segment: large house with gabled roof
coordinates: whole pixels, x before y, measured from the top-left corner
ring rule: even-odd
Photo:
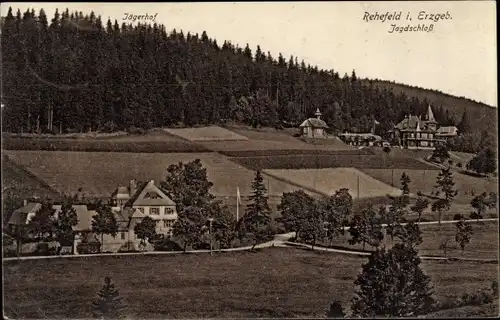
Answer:
[[[158,234],[171,235],[173,230],[173,226],[178,217],[176,209],[176,205],[160,187],[156,186],[154,180],[147,181],[139,183],[134,179],[129,182],[129,187],[120,186],[111,194],[111,201],[112,209],[115,214],[118,223],[119,233],[114,242],[120,243],[125,242],[135,246],[139,243],[134,231],[134,226],[147,216],[156,221],[156,231]]]
[[[434,149],[437,144],[445,142],[438,129],[439,124],[435,118],[431,106],[429,105],[426,113],[423,119],[419,116],[413,115],[408,115],[400,122],[396,125],[392,131],[392,138],[398,141],[403,148],[412,149]],[[457,134],[456,129],[453,134]]]

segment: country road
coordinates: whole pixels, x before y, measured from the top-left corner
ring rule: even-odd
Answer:
[[[3,258],[4,261],[32,260],[43,259],[55,259],[91,257],[110,256],[144,255],[160,255],[183,254],[183,251],[149,251],[147,252],[97,254],[50,256],[36,256]],[[299,247],[308,249],[312,249],[312,246],[308,244],[291,242],[289,240],[295,236],[295,232],[290,232],[288,233],[275,235],[273,240],[256,245],[254,249],[260,249],[274,247],[278,248],[291,247]],[[362,252],[354,250],[344,249],[337,249],[315,246],[315,250],[319,251],[364,256],[369,256],[371,252]],[[440,260],[438,261],[451,260],[493,262],[498,261],[498,259],[461,258],[451,258],[435,256],[419,256],[423,260]],[[243,247],[215,250],[214,253],[219,251],[226,252],[247,251],[252,249],[252,245]],[[191,250],[184,253],[187,254],[191,254],[210,253],[210,250]],[[421,222],[416,224],[423,225],[437,224],[440,222],[435,221],[430,222]],[[449,224],[456,223],[460,220],[447,220],[440,223],[445,224]],[[482,219],[478,222],[498,221],[498,218],[490,218],[488,219]],[[477,220],[465,220],[466,222],[477,223]],[[348,230],[350,227],[344,227],[344,230]],[[388,225],[382,224],[383,228]],[[404,226],[406,223],[402,223]]]

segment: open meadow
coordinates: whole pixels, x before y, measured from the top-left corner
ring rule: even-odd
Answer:
[[[6,194],[20,198],[37,197],[41,198],[47,196],[52,198],[59,197],[58,193],[43,181],[38,178],[22,167],[17,165],[2,154],[2,193],[5,197]]]
[[[237,135],[246,137],[247,141],[208,141],[201,143],[207,148],[211,150],[223,152],[236,152],[263,151],[273,152],[270,150],[282,150],[277,152],[285,153],[283,150],[289,150],[292,152],[298,152],[292,150],[329,151],[348,151],[357,150],[353,147],[349,146],[338,140],[334,139],[329,140],[329,143],[320,145],[306,142],[293,136],[296,130],[284,129],[286,130],[278,130],[270,128],[262,128],[256,129],[243,126],[228,126],[227,129]]]
[[[251,194],[251,183],[254,178],[254,172],[232,162],[223,156],[215,153],[133,153],[42,151],[6,151],[6,153],[13,162],[25,168],[52,188],[66,194],[75,194],[80,187],[85,195],[101,197],[108,197],[120,185],[126,185],[130,180],[135,178],[139,181],[151,180],[160,181],[165,179],[166,171],[169,165],[200,159],[203,165],[207,170],[208,179],[214,183],[211,192],[217,197],[235,196],[237,187],[239,187],[241,196],[245,197]],[[295,191],[297,187],[270,177],[265,176],[263,181],[269,189],[271,194],[280,196],[284,192]]]
[[[54,319],[91,317],[90,305],[101,288],[105,277],[110,276],[127,306],[127,313],[130,318],[194,318],[225,317],[229,318],[280,317],[323,317],[333,299],[339,300],[345,309],[349,308],[355,287],[353,283],[366,258],[332,253],[322,253],[290,248],[271,248],[254,253],[248,252],[218,253],[211,257],[207,254],[158,255],[143,255],[108,257],[84,257],[68,259],[9,261],[4,263],[4,288],[6,292],[4,303],[4,313],[11,318],[37,318]],[[445,262],[423,261],[422,266],[425,272],[431,276],[437,298],[441,300],[454,299],[466,292],[471,293],[488,286],[497,278],[498,264],[463,261]]]
[[[416,193],[419,191],[427,195],[435,191],[436,182],[436,178],[440,171],[438,170],[428,170],[422,169],[418,170],[407,168],[384,169],[368,168],[360,169],[365,173],[376,179],[384,182],[388,184],[394,183],[394,187],[401,188],[401,183],[400,178],[403,172],[409,175],[411,181],[409,186],[412,193]],[[481,178],[463,174],[457,172],[453,172],[453,176],[455,183],[455,188],[459,192],[457,196],[454,200],[455,203],[464,204],[469,204],[472,199],[483,192],[498,192],[498,178]]]
[[[421,170],[436,170],[435,167],[415,159],[409,158],[384,158],[378,155],[369,155],[361,154],[304,154],[288,155],[272,156],[236,157],[231,159],[241,165],[255,170],[272,169],[309,169],[332,168],[345,167],[382,169],[387,168],[395,168]]]
[[[165,128],[164,130],[172,135],[177,136],[183,139],[190,141],[235,141],[248,140],[247,137],[236,133],[221,127],[215,126],[209,126],[205,127],[183,128]]]
[[[136,152],[140,153],[193,152],[209,152],[209,150],[201,145],[187,141],[171,135],[165,132],[159,132],[155,130],[142,135],[123,135],[98,138],[70,138],[32,137],[28,138],[12,137],[4,137],[2,148],[5,150],[30,150],[53,151],[112,152]]]
[[[327,196],[334,194],[338,190],[342,188],[347,188],[354,199],[359,198],[367,198],[380,197],[388,195],[396,196],[401,194],[401,191],[373,178],[354,168],[333,168],[331,169],[293,169],[289,170],[285,169],[281,170],[277,169],[273,170],[263,170],[269,175],[275,177],[302,187],[308,190],[314,191]],[[359,187],[359,196],[358,193],[358,185]]]

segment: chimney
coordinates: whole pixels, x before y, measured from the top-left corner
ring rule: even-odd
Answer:
[[[155,181],[154,180],[150,180],[150,183],[154,185]]]
[[[27,206],[28,202],[25,198],[23,201],[23,206]]]
[[[129,185],[129,190],[130,196],[133,196],[136,192],[137,188],[137,184],[135,179],[131,179],[133,180],[130,180]]]

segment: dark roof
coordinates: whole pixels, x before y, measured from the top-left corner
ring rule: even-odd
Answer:
[[[425,131],[428,130],[427,122],[420,119],[419,117],[410,115],[410,116],[404,119],[395,126],[395,128],[399,129],[401,131],[413,131],[417,129],[417,124],[419,125],[421,130]]]
[[[138,187],[136,192],[127,202],[125,206],[130,207],[134,205],[139,206],[174,206],[175,204],[163,190],[157,186],[151,181],[143,183]],[[168,198],[164,199],[162,198],[152,199],[145,199],[144,196],[146,193],[146,191],[155,191],[153,192],[159,191],[164,194]]]
[[[325,121],[315,118],[310,118],[306,120],[299,126],[302,127],[323,128],[328,128],[328,126]]]
[[[27,219],[29,213],[34,213],[41,208],[41,204],[39,203],[30,202],[27,205],[20,208],[14,211],[10,217],[8,221],[8,224],[15,224],[13,225],[25,224],[27,223],[26,219]]]
[[[118,231],[127,231],[129,226],[130,219],[133,214],[135,210],[135,209],[128,207],[130,208],[125,208],[121,211],[114,211],[114,214],[117,221],[118,227]]]
[[[150,181],[145,181],[147,182],[141,182],[137,184],[137,188],[135,193],[129,197],[131,198],[126,202],[125,206],[132,206],[139,196],[144,188],[146,187],[149,182]]]

